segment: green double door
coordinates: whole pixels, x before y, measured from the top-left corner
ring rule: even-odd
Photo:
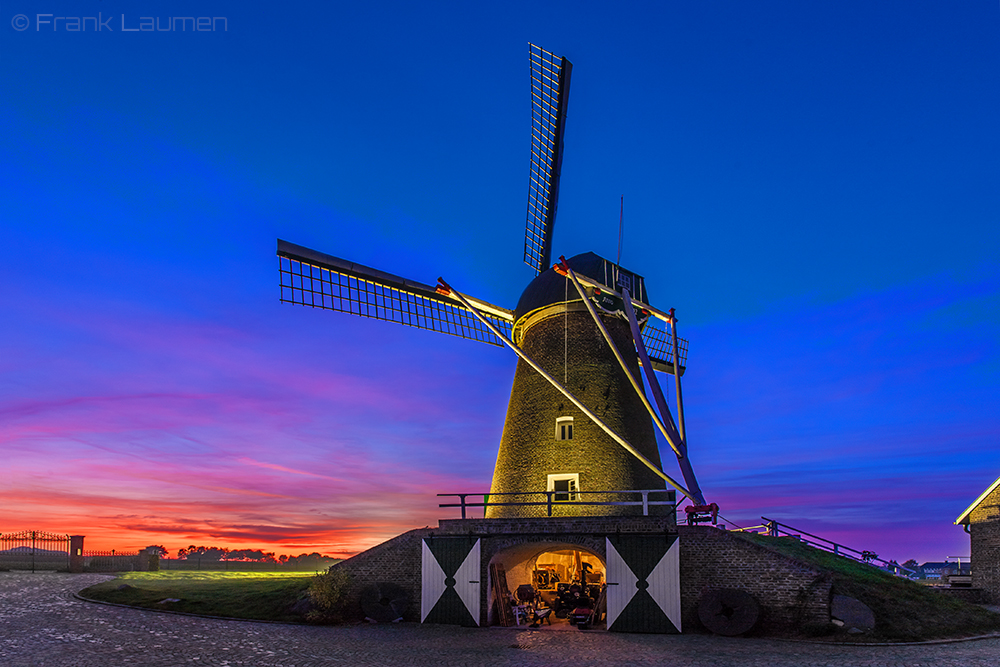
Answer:
[[[679,558],[679,541],[677,535],[619,535],[606,538],[607,628],[612,631],[644,633],[681,633]]]
[[[466,537],[432,537],[422,539],[421,622],[475,626],[479,626],[480,612],[480,592],[481,552],[479,539]]]

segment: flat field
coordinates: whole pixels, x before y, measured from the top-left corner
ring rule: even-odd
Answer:
[[[151,609],[247,619],[293,622],[301,622],[303,617],[290,611],[291,607],[302,598],[315,574],[296,572],[242,572],[171,571],[167,572],[141,572],[125,573],[116,578],[82,590],[79,596],[90,599]]]

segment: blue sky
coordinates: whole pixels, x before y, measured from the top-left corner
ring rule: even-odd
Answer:
[[[0,267],[0,443],[9,463],[0,474],[0,494],[22,528],[79,529],[110,544],[201,543],[347,553],[440,517],[434,493],[487,489],[513,374],[512,354],[466,341],[278,304],[276,236],[427,283],[442,275],[460,290],[511,308],[533,272],[521,262],[529,151],[528,40],[574,62],[554,254],[616,254],[620,197],[625,196],[624,265],[644,275],[654,305],[677,309],[681,334],[691,341],[685,400],[692,457],[703,488],[732,522],[756,523],[762,514],[891,558],[933,560],[968,552],[967,537],[950,522],[1000,474],[1000,211],[1000,84],[1000,5],[994,2],[938,3],[783,2],[641,3],[363,3],[142,3],[33,1],[3,3],[0,48],[7,74],[0,81],[0,220],[10,252]],[[216,32],[122,32],[146,17],[204,16],[228,19]],[[73,32],[38,22],[38,16],[98,15],[115,30]]]

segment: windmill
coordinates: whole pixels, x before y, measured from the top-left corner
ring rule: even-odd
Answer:
[[[524,261],[537,272],[512,310],[460,293],[441,278],[433,287],[278,239],[281,301],[397,323],[510,348],[519,356],[492,483],[486,517],[537,516],[545,512],[528,499],[546,491],[549,501],[574,501],[560,508],[562,515],[595,512],[578,502],[613,502],[621,491],[677,489],[699,507],[706,506],[687,455],[680,378],[685,369],[687,343],[677,337],[673,308],[668,313],[650,306],[642,276],[589,252],[550,265],[552,232],[556,213],[571,69],[571,62],[529,43],[532,106],[530,171]],[[663,473],[653,426],[661,432],[678,458],[683,484]],[[679,419],[675,424],[654,370],[674,375]],[[618,505],[599,505],[602,514],[626,514],[635,509]],[[654,402],[646,398],[639,366],[645,373]]]

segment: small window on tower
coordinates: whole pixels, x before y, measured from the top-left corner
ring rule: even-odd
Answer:
[[[555,436],[557,440],[573,440],[573,417],[565,416],[567,417],[558,417],[556,420],[556,431]]]
[[[554,492],[552,499],[555,502],[579,501],[579,473],[564,473],[562,474],[552,474],[548,475],[547,484],[547,491]]]
[[[631,292],[633,288],[632,283],[632,276],[627,273],[620,271],[618,275],[618,287],[621,288],[627,289]]]

